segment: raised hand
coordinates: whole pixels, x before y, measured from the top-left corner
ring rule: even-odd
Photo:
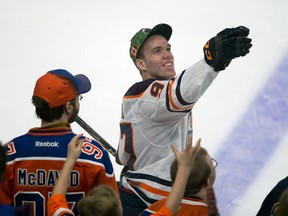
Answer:
[[[72,138],[68,145],[67,154],[67,160],[70,159],[74,161],[76,161],[79,157],[81,153],[83,143],[84,139],[81,139],[79,138],[83,136],[83,133],[77,135]]]
[[[252,39],[248,38],[250,30],[244,26],[240,26],[235,28],[227,28],[220,32],[214,37],[209,40],[205,45],[203,49],[205,61],[212,67],[213,67],[215,71],[220,71],[225,69],[230,63],[232,59],[242,56],[244,56],[249,53],[249,51],[252,46]]]
[[[192,139],[188,137],[186,145],[186,147],[183,152],[179,152],[175,146],[172,146],[172,149],[175,155],[176,159],[178,163],[178,167],[186,167],[187,169],[187,171],[191,169],[188,168],[191,167],[195,158],[195,154],[194,153],[200,148],[201,140],[202,139],[198,139],[195,145],[192,148]]]

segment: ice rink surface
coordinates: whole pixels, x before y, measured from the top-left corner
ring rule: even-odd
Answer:
[[[287,26],[288,18],[287,12],[288,4],[287,0],[245,0],[241,1],[215,0],[152,1],[80,0],[0,0],[0,58],[1,72],[0,140],[5,143],[12,138],[27,132],[29,128],[41,125],[34,113],[31,98],[36,79],[49,70],[61,68],[69,70],[73,74],[84,73],[92,80],[92,91],[84,95],[79,115],[116,148],[119,135],[120,106],[122,97],[131,84],[142,79],[129,57],[128,51],[131,36],[142,27],[151,27],[162,22],[170,24],[174,30],[170,41],[175,59],[176,69],[179,73],[203,57],[202,48],[206,41],[225,28],[243,25],[249,28],[253,46],[249,55],[232,61],[231,65],[221,73],[194,107],[194,140],[202,137],[202,144],[219,163],[215,187],[220,213],[224,216],[251,216],[256,214],[265,196],[277,182],[288,175],[288,115],[288,30]],[[118,180],[122,166],[117,165],[111,155]],[[77,134],[84,131],[74,122],[71,127]]]

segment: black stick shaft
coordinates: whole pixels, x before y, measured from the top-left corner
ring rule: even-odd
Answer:
[[[85,130],[96,140],[100,141],[103,146],[104,146],[115,158],[117,153],[116,150],[102,137],[92,128],[82,119],[78,116],[76,118],[76,122]]]

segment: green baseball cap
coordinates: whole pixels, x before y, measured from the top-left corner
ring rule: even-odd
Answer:
[[[132,37],[131,42],[130,48],[129,51],[130,55],[135,65],[138,54],[138,53],[146,39],[153,35],[162,35],[168,42],[172,34],[172,27],[167,24],[161,23],[152,28],[153,29],[147,28],[143,28],[140,30]]]

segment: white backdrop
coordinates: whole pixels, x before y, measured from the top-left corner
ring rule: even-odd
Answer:
[[[14,137],[27,132],[29,128],[39,126],[40,122],[35,116],[31,100],[35,80],[49,70],[61,68],[69,70],[72,74],[85,73],[92,82],[92,90],[84,95],[79,115],[116,148],[119,134],[120,107],[122,96],[131,84],[141,79],[128,54],[130,39],[136,31],[143,27],[151,27],[162,22],[170,24],[174,30],[170,41],[174,55],[178,73],[203,57],[202,48],[206,41],[224,28],[244,25],[250,28],[253,46],[249,55],[232,62],[228,69],[222,72],[194,108],[194,139],[201,137],[204,145],[210,152],[212,156],[225,147],[225,141],[232,133],[245,113],[249,113],[249,107],[264,86],[269,84],[269,79],[288,52],[287,0],[244,0],[240,1],[214,0],[151,1],[81,0],[0,0],[0,60],[1,72],[0,141],[5,142]],[[243,183],[244,190],[237,196],[229,194],[223,186],[223,176],[232,171],[221,165],[232,161],[221,161],[217,169],[220,174],[216,182],[219,207],[222,215],[255,215],[265,195],[278,181],[287,175],[287,139],[283,138],[272,153],[266,158],[265,169],[260,169],[247,184]],[[116,164],[111,156],[118,180],[121,167]],[[74,122],[72,126],[76,133],[84,131]],[[249,173],[243,173],[238,178],[249,179]],[[254,157],[257,164],[257,154],[250,152]],[[231,185],[237,193],[237,185]],[[234,163],[234,170],[240,164]],[[246,131],[252,135],[254,131]],[[222,192],[226,197],[221,197]]]

